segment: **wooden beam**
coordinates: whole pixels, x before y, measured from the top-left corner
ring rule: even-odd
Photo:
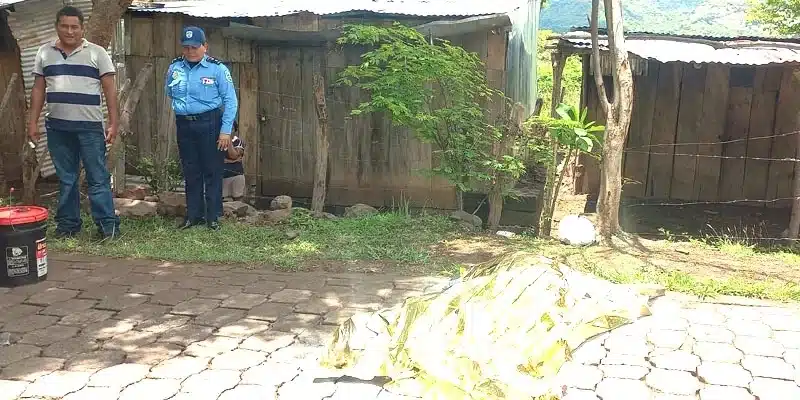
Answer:
[[[510,17],[506,14],[497,14],[493,15],[472,17],[458,20],[443,20],[435,21],[413,27],[414,29],[425,35],[429,35],[435,37],[448,37],[457,36],[482,31],[486,31],[499,28],[503,28],[511,25]]]
[[[323,212],[326,194],[326,182],[328,166],[328,151],[329,147],[328,132],[328,115],[325,94],[326,87],[324,79],[321,75],[315,74],[313,78],[313,83],[316,102],[316,112],[318,120],[315,135],[315,166],[314,183],[312,199],[312,211],[319,213]]]
[[[312,31],[299,31],[270,28],[264,28],[256,26],[236,23],[232,23],[227,27],[221,28],[221,32],[224,37],[231,38],[238,38],[263,43],[285,43],[319,45],[334,41],[342,34],[339,30]]]

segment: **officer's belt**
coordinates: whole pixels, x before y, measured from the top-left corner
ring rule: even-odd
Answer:
[[[219,108],[212,110],[202,113],[198,114],[184,115],[176,115],[177,119],[189,121],[197,121],[211,119],[220,112]]]

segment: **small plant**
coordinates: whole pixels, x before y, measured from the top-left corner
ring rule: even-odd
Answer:
[[[8,206],[13,205],[18,203],[14,197],[15,189],[16,188],[10,187],[8,196],[4,198],[0,196],[0,207],[3,206]]]
[[[156,193],[173,191],[180,185],[183,180],[182,171],[180,163],[177,159],[171,157],[165,161],[160,165],[154,158],[147,156],[143,156],[139,158],[136,168],[139,172],[147,185]]]

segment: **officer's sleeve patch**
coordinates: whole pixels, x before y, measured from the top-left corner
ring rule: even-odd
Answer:
[[[220,60],[210,56],[207,56],[206,59],[206,61],[211,63],[214,64],[222,64],[222,62]]]
[[[183,61],[184,60],[183,56],[179,56],[172,60],[171,64],[172,64]]]
[[[225,78],[229,83],[233,83],[233,80],[230,72],[226,67],[225,72]]]

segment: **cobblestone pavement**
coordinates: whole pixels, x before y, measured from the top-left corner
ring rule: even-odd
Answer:
[[[180,265],[142,261],[124,261],[51,255],[49,280],[38,284],[11,289],[0,288],[0,400],[23,398],[80,400],[84,399],[213,400],[279,399],[306,400],[324,399],[387,400],[413,398],[413,383],[401,392],[384,389],[378,384],[325,378],[317,368],[317,358],[334,327],[355,311],[379,309],[442,283],[440,279],[358,274],[283,273],[224,266]],[[775,306],[746,306],[701,303],[691,299],[670,296],[655,301],[653,315],[588,342],[575,351],[575,358],[561,370],[559,379],[567,388],[567,400],[679,400],[800,399],[800,310]]]

